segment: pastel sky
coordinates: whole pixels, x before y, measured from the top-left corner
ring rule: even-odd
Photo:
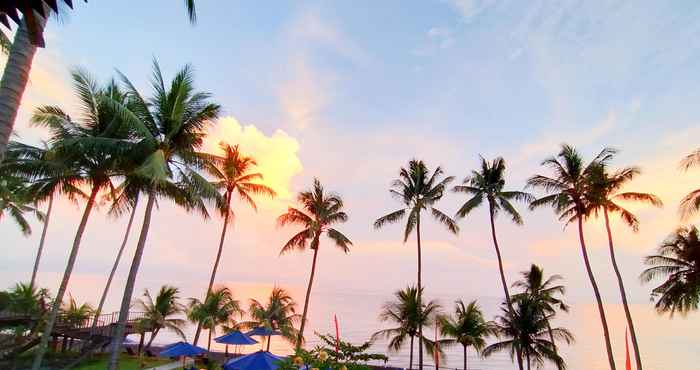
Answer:
[[[460,179],[478,165],[478,154],[507,159],[509,188],[521,189],[529,175],[543,171],[538,162],[557,151],[560,142],[572,143],[588,157],[608,145],[622,150],[614,165],[640,165],[644,173],[629,189],[655,192],[667,205],[662,209],[634,207],[642,222],[638,235],[613,222],[620,261],[632,302],[647,303],[650,286],[641,286],[636,278],[643,268],[642,259],[680,222],[677,213],[678,200],[700,182],[700,173],[678,171],[680,157],[698,147],[700,107],[699,2],[455,0],[415,1],[313,1],[197,2],[198,24],[190,27],[180,1],[81,1],[63,22],[51,22],[47,31],[47,48],[38,53],[16,127],[20,139],[36,143],[45,133],[26,124],[30,113],[39,104],[56,104],[75,111],[68,72],[72,66],[83,66],[103,81],[113,77],[117,68],[147,92],[152,58],[158,59],[168,77],[187,62],[195,66],[197,88],[211,92],[224,109],[224,116],[213,129],[206,147],[214,149],[219,139],[240,144],[242,149],[259,159],[261,171],[281,196],[273,201],[261,200],[258,213],[236,203],[238,217],[227,239],[219,281],[268,286],[274,284],[300,289],[306,283],[311,253],[276,256],[293,229],[275,227],[275,219],[293,200],[293,196],[318,177],[328,189],[342,194],[351,220],[339,227],[355,244],[348,256],[324,242],[315,289],[322,291],[388,292],[414,281],[415,249],[413,241],[403,245],[401,225],[373,231],[372,221],[399,206],[386,190],[400,167],[416,156]],[[167,283],[204,289],[219,237],[221,219],[202,220],[162,201],[154,217],[136,291]],[[501,289],[488,227],[487,209],[479,209],[461,223],[461,234],[453,237],[431,221],[425,221],[424,277],[428,291],[473,296],[500,296]],[[573,227],[565,230],[548,209],[530,212],[521,204],[525,225],[519,228],[502,217],[496,221],[510,282],[532,262],[565,277],[571,301],[592,301]],[[90,220],[74,274],[72,292],[94,303],[122,236],[127,219],[107,219],[104,206]],[[56,289],[82,209],[61,200],[51,223],[40,278],[41,284]],[[40,224],[33,222],[35,233],[26,239],[9,220],[0,222],[0,280],[5,285],[28,279],[40,233]],[[602,224],[594,221],[586,225],[593,267],[607,302],[618,302]],[[448,193],[438,207],[453,214],[465,198]],[[128,266],[121,266],[115,291],[121,288]],[[107,303],[115,308],[119,297],[116,293]]]

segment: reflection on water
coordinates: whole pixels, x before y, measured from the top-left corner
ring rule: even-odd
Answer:
[[[700,368],[700,355],[695,344],[700,332],[700,321],[695,315],[688,318],[677,317],[672,320],[657,315],[650,304],[632,305],[644,363],[647,370],[695,370]],[[306,334],[308,346],[312,347],[320,343],[312,332],[334,333],[333,314],[337,315],[340,323],[341,339],[357,343],[367,340],[374,331],[389,326],[378,323],[377,316],[382,304],[389,298],[389,294],[363,293],[333,293],[318,291],[313,294]],[[561,345],[560,349],[570,370],[602,370],[608,367],[597,310],[594,304],[572,305],[571,313],[562,315],[555,324],[570,329],[576,337],[576,343],[571,346]],[[624,368],[624,345],[625,325],[624,314],[620,305],[607,305],[606,310],[612,338],[612,343],[618,368]],[[470,349],[468,357],[470,369],[506,370],[516,368],[506,354],[495,355],[487,359],[480,358]],[[245,284],[229,285],[239,299],[246,301],[248,297],[265,300],[272,286]],[[462,368],[462,348],[447,348],[447,362],[441,362],[441,368]],[[480,305],[489,319],[497,313],[499,298],[479,298]],[[408,366],[408,348],[402,352],[388,354],[390,358],[389,364],[393,366]],[[292,348],[279,337],[272,337],[271,348],[273,353],[289,353]],[[443,295],[436,297],[446,310],[451,310],[454,300],[461,297]],[[155,341],[159,343],[168,343],[178,340],[174,333],[164,332]],[[387,340],[380,340],[375,343],[372,350],[385,353]],[[293,297],[303,297],[303,288],[291,289]],[[243,352],[251,352],[259,349],[261,345],[243,347]],[[225,346],[212,342],[212,349],[223,351]],[[185,332],[191,341],[194,329],[191,325]],[[425,355],[425,361],[432,366],[432,359]],[[551,370],[553,366],[545,365],[544,369]],[[200,342],[199,346],[206,346],[206,342]],[[187,296],[188,290],[184,290],[183,297]],[[299,313],[303,307],[298,307]],[[206,338],[206,333],[201,337]]]

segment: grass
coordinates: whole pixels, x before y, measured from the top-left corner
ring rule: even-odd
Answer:
[[[172,360],[163,358],[158,358],[144,357],[140,359],[138,357],[130,356],[126,354],[122,354],[120,359],[119,366],[119,370],[138,370],[142,369],[141,365],[142,361],[144,365],[143,369],[149,368],[165,364],[172,362]],[[95,355],[92,359],[85,360],[78,366],[73,369],[77,370],[103,370],[107,368],[108,354]]]

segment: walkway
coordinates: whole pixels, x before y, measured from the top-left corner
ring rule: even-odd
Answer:
[[[182,368],[182,363],[181,361],[177,361],[175,362],[174,362],[163,365],[156,367],[145,369],[148,370],[170,370],[175,369]],[[187,358],[185,362],[187,366],[191,366],[193,364],[193,360],[191,358]]]

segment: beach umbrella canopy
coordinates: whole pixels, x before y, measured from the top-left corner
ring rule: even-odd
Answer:
[[[195,346],[185,342],[179,342],[169,346],[164,350],[159,353],[159,356],[164,357],[174,357],[185,356],[190,357],[202,354],[207,352],[207,350],[200,347]]]
[[[259,351],[254,353],[230,360],[225,363],[223,367],[224,370],[276,370],[283,359],[282,357],[274,355],[272,353],[265,351]]]
[[[251,338],[250,336],[239,331],[233,331],[231,332],[214,339],[217,343],[237,345],[250,345],[258,343],[255,339]]]
[[[278,331],[273,330],[265,327],[258,327],[253,329],[246,333],[244,333],[248,336],[267,336],[280,335],[282,334]]]

